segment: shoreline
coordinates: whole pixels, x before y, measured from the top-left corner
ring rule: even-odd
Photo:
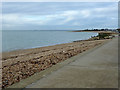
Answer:
[[[81,40],[77,40],[69,42],[57,44],[50,45],[44,46],[39,46],[26,48],[21,49],[17,49],[13,50],[0,52],[1,53],[16,52],[18,51],[18,52],[22,50],[37,49],[47,47],[53,46],[60,45],[68,43],[71,43],[77,41],[83,41],[91,39],[89,38],[90,39]]]
[[[73,31],[70,32],[87,32],[100,33],[105,33],[114,34],[112,35],[117,34],[118,34],[118,32],[110,31],[103,31],[97,30],[99,31],[93,30],[77,30]]]
[[[16,56],[15,55],[15,54],[23,52],[30,51],[31,51],[35,49],[41,49],[48,48],[52,47],[59,46],[67,44],[70,44],[76,42],[83,42],[88,40],[91,39],[90,37],[89,39],[83,40],[77,40],[65,43],[58,44],[46,46],[40,46],[42,47],[37,46],[39,47],[26,48],[13,50],[9,51],[5,51],[1,52],[0,53],[2,53],[2,55],[13,53],[14,55],[10,55],[12,56]],[[3,56],[2,59],[4,58]],[[9,55],[7,55],[7,56],[8,56]]]
[[[24,50],[35,49],[39,48],[52,46],[64,44],[69,43],[71,43],[75,41],[84,41],[88,40],[93,36],[90,36],[90,37],[86,39],[76,40],[71,41],[62,43],[58,43],[50,45],[40,46],[30,47],[18,49],[9,50],[0,52],[1,53],[13,52],[17,52],[18,50],[18,52],[22,50]],[[98,35],[93,35],[96,37]],[[98,33],[97,32],[97,34],[98,34]]]
[[[42,48],[50,47],[58,45],[63,45],[68,43],[79,42],[84,41],[88,41],[93,37],[91,36],[90,38],[81,40],[76,40],[69,42],[57,44],[45,46],[39,46],[27,48],[19,49],[12,50],[8,51],[4,51],[0,52],[0,53],[4,54],[8,53],[17,52],[29,50]],[[94,37],[96,37],[95,35]],[[96,32],[95,31],[95,33],[96,33]]]
[[[1,87],[5,88],[9,86],[14,84],[15,83],[20,81],[21,80],[33,75],[38,72],[42,71],[50,67],[69,58],[83,52],[95,47],[111,39],[105,39],[103,40],[82,40],[77,42],[73,42],[69,43],[59,44],[51,46],[36,48],[29,49],[19,50],[8,52],[6,52],[2,53],[2,65],[3,73],[2,71],[3,77],[2,76],[3,81],[3,86]]]

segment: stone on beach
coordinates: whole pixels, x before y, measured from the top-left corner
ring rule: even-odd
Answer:
[[[106,40],[99,40],[95,41],[86,41],[76,42],[64,44],[59,45],[51,46],[48,47],[28,50],[23,50],[23,53],[22,51],[17,55],[12,56],[12,52],[7,56],[7,53],[5,53],[6,55],[2,55],[7,57],[4,57],[3,58],[3,68],[2,73],[3,75],[2,80],[3,84],[3,88],[7,87],[11,85],[36,73],[46,69],[56,64],[69,58],[85,51],[96,46],[97,45],[99,45],[105,41]],[[25,53],[27,54],[22,54]],[[33,51],[34,50],[36,51]]]

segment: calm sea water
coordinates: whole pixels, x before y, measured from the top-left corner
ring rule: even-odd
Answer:
[[[19,30],[14,30],[8,31],[6,30],[2,32],[2,50],[3,52],[8,51],[10,51],[20,49],[34,48],[39,47],[54,45],[58,44],[71,42],[77,40],[84,40],[90,38],[92,36],[96,36],[97,34],[98,33],[84,32],[76,32],[60,31],[29,31],[31,30],[27,31],[28,30],[24,31],[21,30],[17,31]]]

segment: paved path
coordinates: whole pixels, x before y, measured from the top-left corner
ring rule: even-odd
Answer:
[[[81,56],[73,62],[63,67],[58,70],[53,72],[47,76],[30,85],[27,86],[27,88],[117,88],[118,86],[118,39],[116,38],[111,41],[100,47],[85,55]]]

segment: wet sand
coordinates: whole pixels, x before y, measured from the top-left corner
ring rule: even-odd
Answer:
[[[52,66],[69,58],[83,52],[101,44],[109,40],[111,39],[109,39],[107,40],[97,40],[85,41],[75,42],[63,44],[56,45],[52,46],[37,48],[31,49],[19,50],[8,52],[6,52],[2,53],[2,86],[4,88],[9,86],[17,82],[30,76],[35,74],[36,73],[44,70]]]

